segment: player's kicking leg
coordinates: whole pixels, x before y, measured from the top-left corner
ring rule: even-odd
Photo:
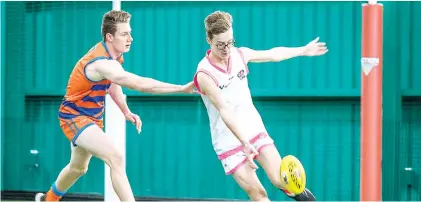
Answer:
[[[57,201],[61,199],[61,198],[72,185],[82,176],[87,172],[89,163],[92,156],[89,152],[79,147],[74,147],[71,143],[71,158],[69,164],[59,173],[57,180],[53,184],[49,191],[45,195],[42,193],[38,193],[35,198],[36,201]]]
[[[221,160],[226,174],[230,175],[231,174],[237,183],[247,194],[252,201],[269,201],[266,190],[264,188],[257,176],[255,169],[252,168],[250,164],[249,164],[243,151],[239,151],[239,152]]]
[[[284,190],[284,185],[281,179],[280,174],[281,157],[275,145],[271,144],[261,148],[259,151],[259,155],[256,159],[263,168],[265,171],[272,184],[278,188],[284,191],[285,194],[289,197],[297,201],[316,201],[315,197],[311,192],[310,190],[306,188],[303,193],[299,194],[300,195],[293,196],[289,195],[285,189]]]

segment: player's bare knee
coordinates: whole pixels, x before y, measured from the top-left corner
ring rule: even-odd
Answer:
[[[110,169],[116,170],[120,170],[123,169],[123,158],[121,154],[116,150],[111,152],[110,152],[108,156],[106,156],[104,160],[106,164],[110,167]]]

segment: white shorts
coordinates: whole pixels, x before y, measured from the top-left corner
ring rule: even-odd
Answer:
[[[242,145],[235,148],[220,155],[218,155],[219,160],[220,159],[225,172],[228,175],[232,174],[239,168],[247,162],[247,159],[245,154],[243,150],[243,146]],[[263,148],[267,146],[273,145],[274,142],[272,138],[266,133],[260,133],[250,140],[250,142],[255,149],[259,152]]]

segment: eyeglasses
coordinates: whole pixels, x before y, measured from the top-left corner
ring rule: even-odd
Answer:
[[[233,47],[235,43],[235,40],[232,41],[227,43],[220,43],[216,44],[217,49],[222,50],[223,50],[228,47],[229,48]]]

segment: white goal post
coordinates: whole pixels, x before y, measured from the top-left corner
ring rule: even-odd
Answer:
[[[116,146],[119,151],[122,155],[123,159],[124,168],[126,168],[126,122],[125,118],[123,114],[117,105],[107,93],[105,101],[105,132],[108,137],[110,137],[113,142]],[[119,201],[119,199],[114,191],[112,184],[110,173],[110,169],[108,165],[104,163],[105,170],[104,173],[104,201]],[[127,95],[124,95],[125,100]]]

